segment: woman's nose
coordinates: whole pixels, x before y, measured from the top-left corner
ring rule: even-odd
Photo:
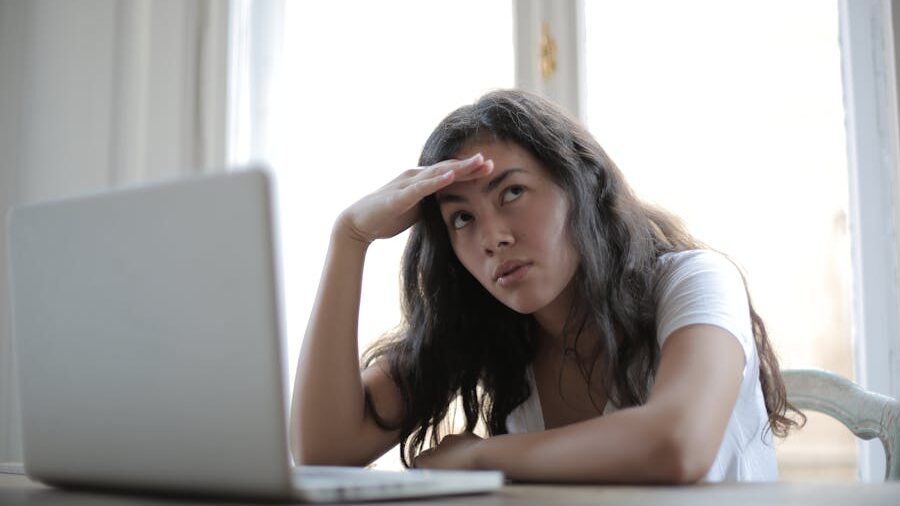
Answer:
[[[515,242],[515,237],[505,220],[495,217],[490,216],[488,217],[482,216],[481,222],[482,244],[486,255],[490,256],[500,250],[512,246]]]

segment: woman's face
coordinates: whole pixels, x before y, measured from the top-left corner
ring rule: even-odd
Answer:
[[[563,190],[552,181],[546,168],[527,151],[514,143],[495,141],[468,144],[454,158],[463,159],[480,152],[486,160],[493,160],[494,168],[490,174],[480,179],[452,184],[437,194],[441,215],[447,229],[454,252],[468,271],[498,300],[518,313],[531,314],[558,303],[569,304],[570,283],[578,266],[578,256],[567,232],[568,201]]]

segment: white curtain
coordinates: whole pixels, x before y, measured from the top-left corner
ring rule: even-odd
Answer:
[[[262,2],[250,0],[231,0],[228,65],[229,69],[227,156],[228,165],[244,164],[251,161],[269,160],[271,151],[271,140],[268,130],[273,109],[276,105],[273,100],[282,49],[283,20],[285,7],[283,0],[267,0]]]
[[[226,126],[228,31],[229,0],[167,0],[148,2],[137,0],[82,0],[78,2],[0,0],[0,210],[5,214],[14,205],[114,187],[122,184],[175,177],[190,173],[222,169],[226,158]],[[20,461],[22,456],[15,365],[13,361],[5,229],[0,236],[0,462]]]

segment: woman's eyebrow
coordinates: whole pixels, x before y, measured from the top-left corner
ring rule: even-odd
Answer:
[[[508,168],[488,182],[486,186],[482,189],[482,193],[485,194],[489,193],[502,183],[502,181],[512,174],[518,172],[527,172],[521,168]],[[436,196],[438,204],[461,202],[467,202],[466,198],[462,196],[450,193],[438,193]]]

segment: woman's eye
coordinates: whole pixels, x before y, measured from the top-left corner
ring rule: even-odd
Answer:
[[[502,198],[502,203],[507,203],[515,200],[521,196],[524,192],[524,187],[520,186],[512,186],[504,191]]]
[[[451,224],[454,229],[460,229],[467,225],[471,221],[472,217],[469,213],[459,212],[454,215],[451,219]]]

